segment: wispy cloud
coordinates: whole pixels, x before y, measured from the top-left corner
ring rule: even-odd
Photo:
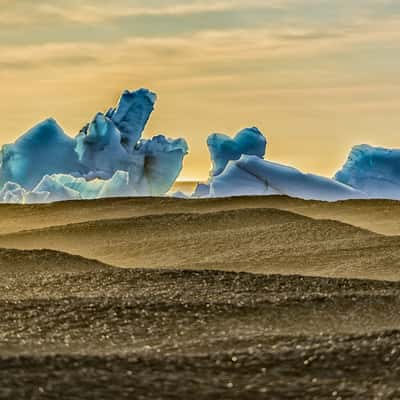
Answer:
[[[24,46],[0,45],[0,62],[3,67],[26,67],[59,65],[64,62],[67,66],[93,63],[100,67],[104,65],[131,65],[140,61],[140,65],[151,64],[154,68],[165,69],[164,63],[170,63],[169,66],[173,66],[175,61],[178,65],[199,63],[208,64],[244,62],[252,60],[266,61],[280,57],[292,57],[350,51],[354,49],[354,45],[384,42],[395,42],[400,39],[399,18],[394,18],[383,21],[366,21],[343,27],[311,28],[303,27],[283,28],[278,31],[274,29],[228,30],[213,30],[177,36],[124,38],[116,42],[81,42],[78,47],[75,42],[45,43]]]
[[[15,3],[7,0],[0,1],[2,9],[0,16],[0,22],[4,24],[44,22],[48,22],[52,20],[63,20],[69,22],[92,24],[108,21],[120,18],[154,16],[184,16],[207,13],[215,13],[234,10],[259,9],[270,9],[283,8],[300,0],[219,0],[211,1],[207,0],[165,1],[153,2],[117,0],[112,2],[104,1],[95,1],[88,0],[64,2],[40,0],[34,1],[22,1],[19,7],[15,7]]]
[[[59,17],[67,21],[87,23],[96,23],[123,17],[162,16],[184,16],[205,13],[221,12],[231,10],[239,10],[255,8],[260,8],[269,9],[280,6],[284,4],[279,1],[266,2],[261,0],[248,0],[245,2],[242,0],[223,0],[225,1],[201,2],[196,2],[172,3],[157,7],[151,6],[134,6],[114,4],[107,4],[102,7],[91,4],[83,4],[73,7],[57,6],[53,4],[43,4],[39,6],[39,12],[43,15]]]
[[[276,135],[273,148],[285,149],[278,155],[311,170],[328,167],[310,165],[316,158],[297,150],[306,141],[313,144],[317,155],[326,145],[332,153],[332,143],[327,144],[327,134],[346,145],[340,151],[347,152],[350,132],[369,132],[370,136],[382,140],[382,126],[398,141],[397,127],[400,122],[397,112],[400,89],[398,50],[400,41],[400,6],[397,0],[113,0],[0,0],[0,80],[2,91],[2,110],[7,116],[2,127],[2,141],[8,141],[41,118],[54,115],[71,133],[76,132],[91,115],[116,100],[121,89],[148,86],[160,94],[159,112],[154,114],[149,126],[149,134],[162,130],[173,136],[184,134],[193,144],[193,157],[186,162],[187,173],[197,175],[200,162],[207,166],[209,160],[204,138],[212,130],[231,132],[248,125],[256,124]],[[346,113],[346,122],[337,117],[339,113]],[[287,142],[291,142],[291,154],[287,153]]]
[[[260,10],[283,10],[289,13],[293,10],[301,14],[296,17],[301,18],[303,13],[311,19],[320,19],[324,20],[327,15],[337,13],[342,17],[356,17],[362,15],[374,15],[381,16],[388,13],[400,12],[397,0],[367,0],[351,2],[347,0],[296,0],[146,0],[114,0],[113,2],[102,0],[0,0],[1,11],[0,16],[0,22],[11,24],[15,22],[32,22],[40,20],[47,22],[52,19],[89,24],[102,22],[125,17],[164,16],[185,16],[208,13],[220,13],[226,11],[255,9]],[[355,11],[359,15],[353,15]]]

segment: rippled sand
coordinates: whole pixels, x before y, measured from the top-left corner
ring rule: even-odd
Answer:
[[[0,205],[0,232],[9,233],[27,229],[34,229],[102,219],[116,219],[159,214],[199,213],[254,208],[274,208],[293,212],[317,219],[333,219],[386,235],[400,235],[400,202],[385,200],[355,200],[332,203],[312,201],[307,201],[280,196],[270,196],[268,197],[241,197],[226,199],[185,200],[170,198],[150,198],[106,199],[91,201],[76,201],[39,205]]]
[[[309,203],[284,198],[277,209],[278,198],[261,199],[241,199],[183,202],[170,199],[124,199],[21,207],[22,218],[16,206],[0,207],[0,342],[0,398],[10,399],[308,399],[400,399],[400,239],[394,235],[398,203],[389,202]],[[380,215],[386,215],[391,236],[384,236],[381,223],[371,226]],[[358,215],[360,222],[355,227],[348,223]],[[331,220],[334,210],[340,209],[338,220]],[[368,223],[360,223],[368,212],[370,216]],[[392,218],[384,211],[393,207]]]

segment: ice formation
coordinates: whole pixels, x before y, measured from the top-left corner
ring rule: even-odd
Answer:
[[[226,168],[223,173],[211,180],[210,189],[211,196],[220,197],[244,195],[274,195],[278,194],[305,199],[314,199],[326,201],[333,201],[366,197],[365,193],[344,184],[328,178],[312,174],[306,174],[292,167],[287,166],[264,160],[255,156],[242,156],[238,161],[232,162]]]
[[[34,203],[122,196],[157,196],[166,194],[173,185],[181,170],[188,147],[184,139],[175,140],[159,135],[147,140],[142,138],[142,133],[154,109],[156,95],[148,90],[141,89],[133,92],[124,91],[116,107],[104,113],[98,113],[74,138],[67,135],[54,119],[48,119],[38,124],[13,143],[2,147],[0,157],[0,202],[15,203]],[[192,196],[197,198],[248,195],[267,195],[278,194],[301,198],[331,201],[360,198],[377,198],[400,199],[400,150],[391,150],[363,145],[354,147],[346,163],[333,179],[311,174],[306,174],[294,168],[265,160],[267,140],[256,127],[243,129],[232,138],[223,134],[211,134],[207,141],[212,163],[209,182],[198,185]],[[174,197],[186,197],[183,193],[177,192]]]
[[[194,193],[193,191],[192,197],[197,198],[205,198],[210,196],[210,185],[205,183],[198,183],[196,187]]]
[[[121,97],[117,107],[109,109],[105,114],[99,112],[91,122],[84,127],[75,138],[68,137],[54,119],[45,120],[27,132],[13,144],[3,146],[0,157],[0,201],[6,202],[25,203],[96,198],[118,196],[155,196],[165,194],[175,182],[182,168],[183,159],[189,150],[185,139],[171,140],[160,134],[148,140],[141,139],[142,133],[154,107],[157,95],[145,89],[132,92],[125,91]]]
[[[306,174],[292,167],[264,160],[267,141],[257,128],[250,128],[242,131],[233,139],[221,134],[214,134],[209,137],[208,142],[213,168],[210,174],[210,179],[208,183],[198,185],[192,197],[221,197],[251,195],[286,195],[306,199],[312,199],[328,201],[333,201],[368,197],[365,187],[354,185],[350,182],[332,179],[312,174]],[[355,175],[350,171],[349,176]]]
[[[66,135],[54,119],[48,119],[38,124],[18,139],[14,144],[4,145],[1,151],[0,186],[2,186],[8,182],[17,183],[29,190],[34,188],[44,175],[66,172],[79,171],[80,167],[75,149],[75,140]]]
[[[335,176],[335,180],[351,186],[366,193],[371,198],[400,199],[400,150],[393,150],[365,145],[360,145],[353,148],[346,163],[340,171]]]
[[[41,180],[32,190],[27,190],[20,185],[9,182],[5,185],[0,193],[0,197],[4,202],[11,203],[39,203],[69,200],[92,199],[107,197],[134,196],[140,195],[130,183],[128,172],[122,171],[117,171],[112,178],[107,180],[99,179],[88,181],[85,178],[64,174],[45,175]]]
[[[265,154],[267,142],[266,139],[260,131],[255,127],[241,130],[233,139],[226,135],[216,133],[209,136],[207,143],[210,153],[213,166],[211,173],[212,176],[217,176],[223,172],[229,161],[238,160],[243,155],[253,155],[263,158]]]

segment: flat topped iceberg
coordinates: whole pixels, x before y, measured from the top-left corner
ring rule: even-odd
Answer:
[[[371,198],[400,199],[400,150],[395,150],[369,146],[370,145],[360,145],[354,147],[349,156],[347,161],[340,171],[336,174],[334,179],[340,182],[353,187],[366,193]]]
[[[242,156],[238,161],[230,162],[222,174],[212,179],[210,187],[210,195],[217,197],[252,195],[283,195],[310,200],[310,199],[328,201],[334,201],[361,198],[366,198],[366,194],[349,186],[328,178],[312,174],[306,174],[292,167],[287,166],[267,161],[255,156]]]
[[[154,108],[157,96],[148,90],[141,89],[133,92],[128,91],[124,92],[115,108],[111,108],[105,113],[97,113],[91,122],[84,127],[75,138],[69,137],[53,119],[43,121],[27,132],[13,144],[3,146],[0,158],[0,202],[28,202],[84,199],[122,195],[137,196],[162,195],[169,191],[181,171],[184,158],[189,149],[184,139],[172,140],[161,134],[149,140],[141,139],[143,131]]]

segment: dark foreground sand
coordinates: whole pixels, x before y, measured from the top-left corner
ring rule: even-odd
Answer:
[[[400,209],[398,203],[388,202],[310,203],[283,198],[256,198],[178,202],[171,199],[122,199],[93,202],[76,202],[39,206],[3,206],[0,210],[0,397],[6,399],[365,399],[400,399],[400,239],[395,234]],[[391,237],[383,235],[381,216],[390,228]],[[350,225],[350,218],[358,218],[357,226]]]
[[[201,272],[124,270],[62,274],[53,272],[2,274],[0,296],[0,398],[9,399],[214,399],[398,399],[400,395],[400,284],[396,283],[296,277],[266,276],[205,271]]]

